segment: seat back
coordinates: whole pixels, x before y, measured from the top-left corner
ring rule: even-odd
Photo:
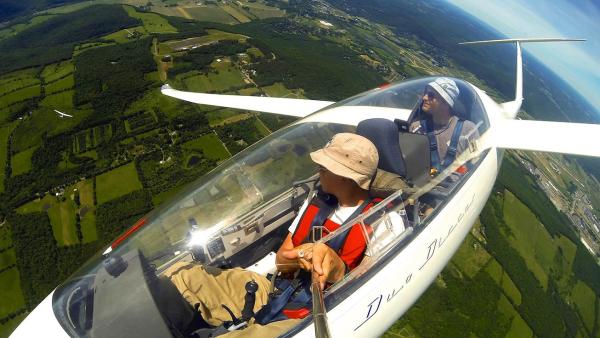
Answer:
[[[431,164],[429,141],[426,135],[406,132],[401,132],[398,134],[399,144],[402,144],[404,164],[406,162],[406,173],[405,177],[416,187],[420,187],[426,184],[431,178],[430,174]]]
[[[356,133],[370,140],[377,148],[379,156],[378,168],[379,168],[406,178],[406,165],[398,140],[398,128],[394,122],[383,118],[375,118],[361,121],[358,125]]]

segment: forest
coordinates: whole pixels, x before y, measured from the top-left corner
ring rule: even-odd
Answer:
[[[140,24],[140,20],[129,17],[125,11],[119,6],[96,5],[88,7],[78,11],[54,17],[25,30],[16,36],[0,42],[0,50],[3,50],[3,60],[0,64],[0,74],[14,70],[35,66],[39,66],[71,58],[74,46],[78,43],[94,39],[115,31]]]

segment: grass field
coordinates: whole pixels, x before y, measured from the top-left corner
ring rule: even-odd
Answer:
[[[205,6],[184,7],[184,11],[194,19],[200,21],[204,21],[221,23],[228,24],[233,24],[238,23],[238,21],[221,8],[217,6],[211,5]]]
[[[263,137],[266,136],[270,135],[272,133],[262,120],[257,117],[254,124],[257,129],[261,134]]]
[[[213,68],[216,72],[210,72],[207,74],[201,74],[197,72],[188,72],[178,77],[183,83],[186,88],[191,91],[202,92],[207,92],[211,91],[224,92],[232,90],[231,88],[245,86],[246,84],[243,80],[239,70],[233,66],[226,60],[218,63],[213,63]]]
[[[35,98],[40,96],[41,92],[41,87],[38,85],[34,85],[32,86],[23,88],[13,91],[2,96],[0,96],[0,107],[7,107],[16,103],[30,99]]]
[[[87,180],[80,182],[76,185],[79,190],[80,196],[80,201],[81,207],[80,211],[81,219],[81,229],[83,237],[83,242],[86,243],[91,242],[97,240],[97,236],[95,214],[95,207],[93,203],[93,184],[92,180]]]
[[[8,138],[10,134],[16,125],[16,123],[13,123],[0,127],[0,168],[5,168],[7,159],[7,146]],[[0,193],[4,192],[4,186],[5,172],[4,170],[0,170]]]
[[[231,156],[218,137],[215,134],[211,133],[202,136],[198,138],[187,142],[182,144],[182,148],[189,150],[201,150],[206,157],[210,159],[219,160],[223,160],[229,158]]]
[[[112,170],[97,177],[96,179],[97,193],[96,191],[98,204],[102,204],[108,201],[134,191],[142,189],[142,185],[139,180],[135,165],[132,161],[131,163]]]
[[[268,96],[273,97],[283,97],[298,98],[302,98],[302,95],[296,91],[293,91],[288,89],[281,83],[275,83],[273,85],[261,88]]]
[[[239,95],[250,96],[260,93],[260,91],[258,88],[254,87],[248,87],[250,88],[245,88],[238,90],[238,93]]]
[[[16,151],[22,151],[34,146],[41,144],[41,136],[45,133],[52,136],[69,130],[78,124],[89,115],[91,111],[76,110],[70,109],[65,109],[65,112],[73,115],[73,118],[59,118],[52,109],[57,109],[61,110],[61,106],[47,107],[49,108],[42,107],[34,111],[31,117],[29,117],[21,122],[16,129],[13,141],[13,149]],[[72,91],[49,96],[50,97],[59,96],[68,93],[72,93]]]
[[[24,313],[10,320],[4,324],[0,324],[0,337],[8,337],[24,319],[27,315],[28,314]]]
[[[571,298],[577,309],[577,311],[581,317],[589,333],[593,329],[596,318],[595,304],[597,296],[595,294],[586,284],[578,280],[571,292]]]
[[[3,285],[0,289],[0,299],[2,300],[0,303],[0,318],[4,317],[8,314],[24,308],[25,304],[20,284],[20,278],[18,269],[15,267],[0,273],[0,285]]]
[[[149,33],[173,33],[177,32],[177,29],[169,24],[169,22],[163,17],[155,13],[145,13],[137,12],[134,7],[128,6],[123,6],[129,16],[135,18],[140,19],[143,23],[144,29]]]
[[[257,2],[252,3],[250,2],[243,2],[243,6],[248,7],[248,10],[251,14],[260,19],[264,19],[272,17],[280,17],[285,16],[285,12],[277,8],[268,6],[264,4]]]
[[[27,69],[13,72],[0,76],[0,96],[2,96],[9,93],[22,88],[34,86],[40,84],[40,81],[37,77],[37,70],[33,68],[29,68]]]
[[[221,7],[222,9],[241,23],[246,23],[251,21],[251,19],[244,13],[245,11],[241,9],[236,6],[226,5],[222,5]]]
[[[73,55],[74,57],[89,49],[108,46],[117,44],[115,43],[117,42],[94,42],[90,43],[85,43],[78,45],[74,47]]]
[[[71,198],[72,192],[73,194],[72,188],[65,190],[65,201],[60,201],[56,200],[47,212],[52,226],[54,235],[59,245],[70,245],[78,243],[76,231],[76,218],[75,214],[76,210],[76,206]]]
[[[252,113],[238,113],[240,112],[226,108],[206,113],[206,116],[209,121],[209,126],[213,127],[236,122],[247,119],[252,117]]]
[[[74,73],[75,69],[74,64],[69,60],[49,65],[44,68],[41,74],[41,76],[44,80],[45,83],[53,82],[70,74]]]
[[[547,288],[549,271],[553,264],[553,260],[557,249],[553,242],[552,238],[533,213],[520,201],[511,193],[506,191],[504,195],[504,218],[506,223],[509,227],[511,232],[507,237],[515,249],[524,259],[528,267],[540,282],[543,288]]]
[[[33,153],[38,147],[33,147],[13,155],[11,160],[12,172],[12,176],[16,176],[30,171],[32,166],[31,162],[31,158]]]
[[[51,95],[47,95],[40,103],[40,105],[46,107],[50,109],[69,109],[73,108],[73,99],[74,93],[73,89],[68,91],[62,92]]]
[[[490,259],[489,253],[474,239],[472,235],[468,235],[465,241],[456,253],[453,261],[459,268],[463,272],[470,278],[472,278],[487,264]]]
[[[73,75],[69,75],[65,77],[56,81],[50,83],[45,86],[45,91],[46,95],[50,95],[54,93],[68,89],[70,89],[74,87],[74,77]]]
[[[0,270],[9,266],[16,263],[16,254],[14,248],[13,248],[0,253]],[[0,249],[5,249],[2,247],[0,247]]]

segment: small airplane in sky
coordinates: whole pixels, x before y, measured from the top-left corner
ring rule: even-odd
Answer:
[[[73,116],[69,114],[64,113],[58,110],[54,109],[54,113],[55,111],[59,117],[62,118],[73,118]]]
[[[165,292],[159,282],[165,271],[177,262],[190,262],[222,268],[240,267],[265,275],[276,272],[275,254],[304,201],[318,190],[318,167],[310,160],[309,153],[322,147],[335,133],[363,131],[373,119],[394,124],[390,135],[401,146],[398,152],[385,147],[379,149],[380,161],[403,162],[406,170],[396,173],[414,184],[410,193],[399,189],[385,192],[380,203],[318,240],[324,243],[345,235],[354,224],[360,224],[370,257],[322,293],[313,291],[312,310],[282,337],[375,337],[381,335],[412,306],[435,279],[461,245],[487,201],[497,176],[505,149],[555,152],[600,157],[597,141],[600,125],[522,120],[515,119],[523,100],[523,85],[521,43],[571,41],[567,39],[507,39],[471,42],[475,44],[515,43],[517,55],[515,99],[497,104],[482,90],[464,80],[452,79],[460,90],[453,108],[456,115],[475,124],[479,137],[467,139],[468,145],[447,168],[432,177],[428,136],[408,132],[401,127],[418,120],[425,87],[436,77],[404,81],[376,88],[337,103],[311,100],[193,93],[175,90],[168,85],[162,87],[163,94],[190,102],[299,117],[297,121],[268,136],[234,156],[194,183],[170,203],[166,203],[141,219],[103,251],[52,292],[15,330],[11,337],[171,337],[206,336],[234,331],[240,326],[217,327],[194,331],[186,323],[169,316],[192,307],[179,292]],[[419,202],[428,197],[439,200],[431,213],[419,213]],[[383,130],[371,130],[372,134],[384,134]]]

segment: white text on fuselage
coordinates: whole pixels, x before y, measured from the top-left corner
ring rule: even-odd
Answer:
[[[407,274],[405,278],[400,278],[402,285],[395,287],[391,291],[382,293],[375,297],[372,301],[368,303],[364,320],[353,330],[355,331],[363,325],[377,313],[378,313],[382,306],[384,306],[398,295],[410,282],[414,274],[418,273],[425,268],[434,256],[438,249],[442,247],[446,241],[454,231],[461,223],[471,207],[475,198],[474,194],[470,201],[458,216],[456,221],[449,227],[447,233],[443,236],[434,238],[423,252],[427,252],[423,261],[418,270]]]

